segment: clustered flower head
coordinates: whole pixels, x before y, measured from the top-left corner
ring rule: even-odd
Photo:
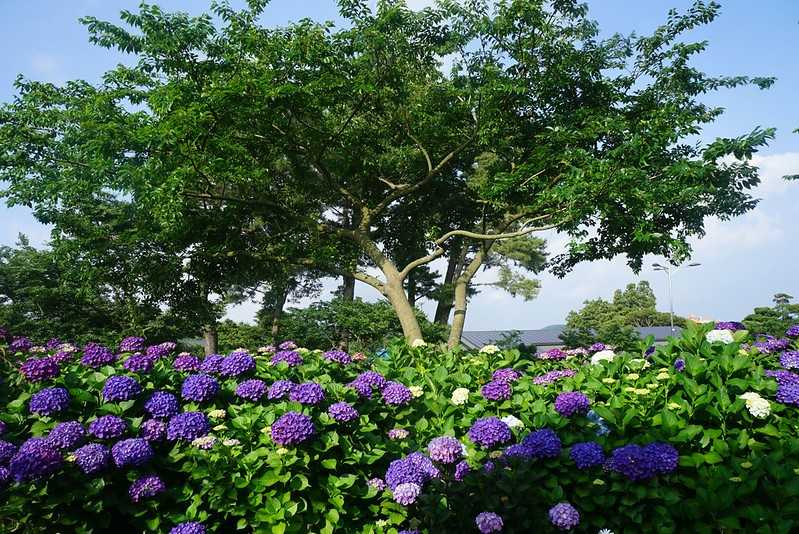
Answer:
[[[278,345],[278,349],[283,350],[293,350],[297,348],[298,346],[294,341],[290,340],[287,340],[282,342]]]
[[[194,372],[200,370],[201,362],[199,358],[188,353],[181,353],[174,359],[172,366],[174,370],[181,372]]]
[[[674,369],[678,371],[679,372],[683,372],[685,369],[686,363],[684,359],[680,358],[679,358],[674,361]]]
[[[612,362],[615,357],[615,353],[613,350],[605,349],[606,350],[601,350],[593,354],[590,361],[592,365],[597,365],[604,361]]]
[[[770,413],[770,405],[768,400],[763,398],[757,392],[748,392],[740,396],[740,397],[745,400],[747,408],[751,415],[757,418],[766,418]]]
[[[504,444],[510,441],[512,436],[511,431],[507,424],[503,422],[497,417],[486,417],[488,418],[479,419],[473,423],[468,432],[468,436],[471,441],[485,448],[492,448],[498,445]]]
[[[456,405],[460,405],[464,404],[468,401],[469,391],[467,388],[459,387],[461,388],[456,388],[453,392],[451,396],[451,402]]]
[[[166,486],[162,480],[157,475],[145,475],[135,480],[131,485],[129,489],[129,496],[132,502],[137,503],[145,499],[153,497],[165,491],[166,490]]]
[[[465,476],[471,472],[471,468],[467,461],[463,460],[456,465],[455,470],[453,478],[457,481],[462,481],[465,477]]]
[[[119,347],[119,352],[135,352],[144,350],[144,343],[145,341],[143,337],[130,336],[125,338],[120,342]]]
[[[249,379],[242,382],[236,387],[235,394],[237,397],[255,402],[259,401],[267,392],[267,387],[264,381],[257,379]]]
[[[169,355],[176,347],[176,343],[172,342],[164,342],[157,345],[153,345],[146,348],[145,353],[156,360],[163,358]]]
[[[399,440],[404,439],[408,437],[409,433],[406,429],[398,428],[392,428],[387,433],[388,438],[392,440]]]
[[[721,322],[716,322],[715,326],[715,330],[727,330],[733,332],[740,330],[744,330],[747,328],[742,323],[734,321],[719,321]]]
[[[348,402],[338,402],[331,405],[328,409],[328,413],[335,421],[346,423],[358,419],[359,415],[357,411]]]
[[[550,371],[542,375],[533,378],[533,383],[537,385],[544,385],[553,383],[564,378],[575,376],[577,373],[577,371],[573,369],[565,369],[561,370],[556,370]]]
[[[121,401],[125,401],[133,399],[142,393],[141,387],[137,381],[132,377],[120,375],[115,375],[108,378],[105,383],[102,392],[104,400],[108,402]]]
[[[25,361],[20,367],[20,371],[25,377],[28,382],[39,382],[51,379],[57,377],[60,373],[60,369],[58,363],[51,357],[45,358],[31,358]]]
[[[124,361],[123,366],[127,371],[139,373],[148,373],[153,369],[155,362],[153,358],[141,353],[134,353]]]
[[[544,428],[530,433],[522,440],[522,444],[530,449],[531,453],[534,458],[554,458],[560,455],[562,445],[560,439],[552,429],[548,428]]]
[[[487,354],[494,354],[500,352],[500,350],[498,346],[489,344],[482,347],[479,351],[480,353]]]
[[[304,362],[302,356],[297,352],[293,350],[280,350],[273,355],[270,361],[271,366],[275,366],[281,363],[286,363],[290,367],[295,367],[300,365]]]
[[[288,380],[276,380],[270,387],[267,394],[267,398],[270,400],[282,399],[286,397],[294,387],[295,385],[292,381]]]
[[[35,413],[44,416],[49,416],[67,409],[70,402],[70,396],[67,390],[62,387],[44,388],[32,396],[29,403],[29,409],[31,413]]]
[[[713,343],[718,342],[726,344],[731,343],[734,341],[733,335],[731,330],[727,329],[715,329],[717,330],[712,330],[706,333],[705,338],[709,343]]]
[[[38,480],[56,472],[61,466],[63,462],[61,453],[43,438],[30,438],[21,445],[10,461],[8,467],[10,475],[18,482]]]
[[[305,405],[316,405],[323,401],[325,397],[324,391],[321,385],[314,382],[309,382],[296,385],[289,391],[289,399],[292,401],[298,402]]]
[[[642,446],[631,444],[620,447],[614,450],[608,463],[610,470],[621,474],[631,481],[641,481],[649,479],[659,474],[667,474],[673,472],[677,467],[679,460],[679,454],[673,446],[665,443],[655,442]]]
[[[159,442],[164,440],[166,436],[166,423],[156,419],[150,419],[143,422],[140,428],[141,437],[150,442]]]
[[[15,353],[25,353],[29,351],[33,348],[33,344],[31,340],[24,336],[18,336],[13,338],[11,343],[9,345],[10,352]]]
[[[272,440],[277,444],[283,446],[293,446],[301,444],[312,437],[316,431],[313,421],[306,415],[296,412],[291,411],[286,413],[276,420],[272,426],[271,431]]]
[[[487,400],[492,401],[507,400],[511,398],[512,390],[509,382],[501,380],[492,380],[484,385],[481,389],[481,396]]]
[[[95,475],[107,468],[110,463],[111,455],[109,449],[104,445],[96,443],[91,443],[78,448],[75,452],[75,462],[84,474],[91,476]]]
[[[382,395],[383,401],[387,404],[395,406],[399,406],[407,404],[412,400],[413,396],[409,388],[402,384],[397,382],[387,382],[382,390]]]
[[[558,348],[554,348],[547,351],[538,354],[537,356],[539,359],[552,360],[561,360],[567,358],[569,355],[564,351]]]
[[[46,439],[50,445],[57,449],[71,451],[83,443],[86,438],[86,431],[81,423],[77,421],[66,421],[58,424],[51,430]]]
[[[799,338],[799,324],[795,325],[793,325],[787,329],[785,335],[788,337],[795,338]]]
[[[574,391],[567,392],[564,392],[558,395],[555,401],[555,410],[561,415],[565,417],[570,417],[574,415],[583,414],[588,412],[590,405],[590,401],[587,396],[580,392]]]
[[[349,385],[349,386],[357,391],[360,396],[365,397],[371,397],[375,390],[381,390],[386,386],[387,382],[385,378],[379,373],[375,371],[369,370],[358,375]]]
[[[135,467],[141,466],[149,462],[154,457],[154,452],[149,442],[142,438],[130,438],[118,442],[114,444],[111,450],[112,457],[116,466],[122,468],[130,466]]]
[[[794,369],[799,368],[799,351],[784,351],[780,356],[780,365],[787,369]]]
[[[561,530],[570,530],[575,528],[579,525],[580,519],[579,512],[570,504],[566,502],[562,502],[557,504],[550,509],[548,513],[551,524]]]
[[[177,397],[171,393],[163,391],[155,391],[145,403],[144,408],[152,417],[166,419],[178,413],[180,408]]]
[[[516,417],[512,415],[508,415],[501,418],[501,421],[508,425],[508,427],[512,429],[515,428],[521,428],[525,425],[521,420]]]
[[[195,447],[203,450],[207,450],[211,449],[215,445],[217,440],[215,436],[207,435],[205,436],[199,437],[192,440],[191,445]]]
[[[480,512],[475,519],[475,523],[481,534],[489,534],[499,532],[501,532],[504,526],[501,516],[493,512]]]
[[[347,365],[352,363],[353,359],[349,354],[344,351],[337,349],[333,349],[325,352],[323,356],[326,361],[338,363],[343,365]]]
[[[236,377],[254,370],[256,366],[254,358],[248,353],[239,351],[240,352],[233,352],[221,361],[219,373],[223,376],[232,377]]]
[[[799,374],[784,370],[772,371],[766,370],[766,376],[775,377],[778,385],[776,396],[776,400],[783,404],[793,406],[799,406]]]
[[[87,343],[83,349],[83,355],[80,361],[82,365],[92,368],[98,368],[103,366],[112,364],[115,360],[115,357],[112,351],[106,347],[96,343]]]
[[[189,442],[199,437],[206,435],[210,430],[210,423],[204,414],[199,412],[185,412],[173,416],[169,420],[167,427],[167,437],[168,441],[184,440]]]
[[[5,465],[14,455],[17,451],[17,447],[13,444],[4,440],[0,440],[0,465]]]
[[[786,349],[790,346],[790,340],[786,339],[777,339],[772,336],[765,336],[753,344],[761,353],[774,353],[782,351]]]
[[[517,380],[522,376],[520,372],[514,369],[510,368],[503,368],[497,370],[493,372],[492,376],[492,380],[496,381],[513,382]]]
[[[445,464],[452,464],[457,462],[463,457],[463,446],[460,441],[453,437],[447,436],[441,436],[432,439],[427,447],[430,458],[435,461]]]
[[[606,350],[607,348],[605,344],[600,342],[596,342],[589,346],[587,350],[591,353],[594,353]]]
[[[217,374],[220,372],[221,364],[225,357],[221,355],[217,354],[212,354],[205,357],[202,362],[199,369],[202,373],[211,374]]]
[[[408,506],[414,503],[420,495],[422,489],[420,485],[411,482],[409,483],[403,483],[396,486],[392,491],[393,498],[398,503],[404,506]]]
[[[605,456],[602,448],[597,442],[585,442],[573,445],[570,452],[570,456],[579,469],[586,469],[598,466],[603,465],[605,461]]]
[[[383,491],[385,489],[386,485],[384,481],[382,479],[378,478],[372,478],[367,481],[367,486],[371,488],[373,488],[379,491]]]
[[[418,485],[421,489],[426,482],[434,478],[439,478],[441,474],[439,471],[428,457],[418,452],[415,452],[405,457],[395,460],[390,463],[385,476],[385,481],[389,489],[393,492],[400,484],[411,483]]]
[[[210,400],[218,394],[220,388],[219,384],[212,376],[205,374],[195,374],[187,377],[184,381],[181,390],[181,397],[185,399],[197,402],[205,402]]]
[[[169,534],[207,534],[207,530],[201,523],[197,522],[185,522],[177,525],[170,530]]]

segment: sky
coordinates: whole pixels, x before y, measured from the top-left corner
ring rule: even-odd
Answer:
[[[799,263],[799,182],[785,182],[782,175],[799,173],[799,135],[791,132],[799,126],[796,89],[799,85],[799,57],[794,50],[799,30],[799,3],[794,0],[722,1],[722,15],[713,23],[689,34],[692,40],[709,40],[709,48],[695,64],[711,74],[736,74],[777,77],[777,82],[768,92],[750,88],[723,91],[708,97],[705,102],[724,107],[727,113],[702,133],[702,140],[743,135],[757,126],[777,128],[777,138],[755,157],[763,182],[754,195],[762,200],[755,210],[730,221],[708,220],[704,239],[694,241],[693,261],[702,265],[677,271],[673,277],[673,298],[675,313],[722,320],[740,319],[757,306],[770,305],[773,294],[784,291],[799,298],[799,278],[796,274]],[[117,22],[120,9],[136,10],[139,0],[3,0],[0,4],[0,102],[10,101],[14,95],[13,81],[21,74],[32,79],[61,83],[73,79],[98,80],[103,72],[131,58],[91,45],[78,18],[86,15]],[[470,300],[466,330],[531,329],[564,322],[565,315],[588,299],[611,298],[614,290],[641,279],[649,281],[657,295],[660,309],[668,311],[668,293],[665,275],[652,269],[650,264],[664,259],[650,257],[641,273],[633,273],[622,258],[581,264],[563,279],[541,274],[541,293],[530,303],[489,287]],[[690,1],[589,0],[590,12],[606,36],[616,32],[646,34],[664,21],[669,8],[686,9]],[[266,25],[279,25],[305,17],[328,21],[337,18],[334,0],[272,0],[261,21]],[[35,245],[45,245],[50,230],[36,222],[26,208],[8,208],[0,203],[0,245],[13,245],[19,232],[27,234]],[[166,11],[178,10],[196,14],[206,11],[211,0],[161,0],[157,2]],[[251,321],[258,303],[246,303],[229,311],[229,318]],[[552,232],[546,236],[551,254],[562,249],[567,239]],[[356,293],[369,301],[380,297],[374,289],[360,284]],[[419,9],[431,4],[432,0],[408,0],[408,6]],[[480,272],[476,283],[492,282],[495,272]],[[339,282],[329,280],[324,298]],[[431,316],[434,306],[428,302],[422,306]],[[244,2],[232,0],[234,6]]]

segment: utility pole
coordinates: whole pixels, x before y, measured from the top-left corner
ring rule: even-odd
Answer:
[[[683,267],[690,268],[700,266],[700,263],[696,263],[682,264],[676,267],[670,264],[663,265],[659,263],[653,263],[652,266],[655,271],[660,271],[665,272],[667,277],[669,301],[670,323],[670,327],[672,335],[675,335],[674,318],[673,291],[672,290],[672,274],[677,272]]]

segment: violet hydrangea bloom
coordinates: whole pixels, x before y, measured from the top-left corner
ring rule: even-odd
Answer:
[[[57,377],[60,373],[60,369],[58,363],[51,357],[45,358],[31,358],[25,361],[20,367],[20,371],[25,377],[28,382],[38,382],[48,380]]]
[[[723,321],[719,322],[716,322],[714,330],[728,330],[734,332],[740,330],[744,330],[746,327],[742,323],[733,321]]]
[[[237,397],[255,402],[259,401],[267,392],[267,388],[266,383],[258,379],[249,379],[237,385],[235,390],[235,394]]]
[[[125,401],[133,399],[142,393],[141,387],[137,381],[132,377],[121,375],[115,375],[108,378],[105,383],[102,392],[104,400],[108,402],[121,401]]]
[[[239,351],[240,352],[234,352],[222,360],[220,367],[220,375],[228,377],[236,377],[254,370],[256,366],[254,358],[247,353]]]
[[[295,385],[292,381],[288,380],[276,380],[270,387],[267,396],[268,400],[274,400],[281,399],[285,398],[294,387]]]
[[[564,351],[558,348],[554,348],[537,355],[538,359],[557,360],[561,360],[567,358],[568,354]]]
[[[276,420],[271,429],[272,440],[277,444],[283,446],[292,446],[301,444],[312,437],[315,433],[316,429],[310,417],[300,413],[291,411],[286,413]]]
[[[515,369],[509,368],[502,368],[493,372],[492,376],[492,380],[497,381],[512,382],[517,380],[521,377],[521,373]]]
[[[499,532],[501,532],[504,526],[501,516],[493,512],[482,512],[476,516],[475,523],[481,534],[489,534]]]
[[[18,450],[9,463],[9,473],[18,482],[23,482],[41,479],[55,472],[61,467],[63,460],[61,453],[43,438],[30,438],[20,446]]]
[[[75,462],[84,474],[91,476],[95,475],[107,468],[110,462],[111,456],[108,447],[101,444],[92,443],[83,446],[75,451]]]
[[[412,393],[409,388],[403,384],[396,382],[387,382],[382,391],[382,395],[383,401],[387,404],[395,406],[399,406],[407,404],[412,400]]]
[[[418,484],[412,483],[402,483],[395,487],[392,492],[394,500],[398,503],[404,506],[408,506],[412,504],[417,500],[421,493],[421,488]]]
[[[154,456],[154,452],[149,442],[142,438],[130,438],[121,441],[113,445],[111,452],[115,465],[119,468],[141,466],[149,462]]]
[[[570,417],[574,415],[583,414],[588,412],[590,405],[590,401],[587,396],[580,392],[574,391],[567,392],[564,392],[558,395],[555,401],[555,410],[561,415],[565,417]]]
[[[325,352],[323,356],[326,361],[331,362],[338,363],[344,365],[349,365],[353,360],[349,354],[344,351],[337,349],[333,349]]]
[[[297,348],[298,347],[296,343],[291,340],[287,340],[282,342],[277,347],[281,350],[293,350]]]
[[[120,342],[119,347],[119,352],[135,352],[144,350],[144,337],[130,336],[125,338]]]
[[[403,458],[395,460],[390,463],[385,476],[385,481],[389,489],[393,491],[398,485],[406,483],[413,483],[422,487],[425,483],[431,479],[440,477],[440,471],[436,468],[428,457],[418,452],[415,452]]]
[[[153,369],[155,361],[153,358],[141,353],[134,353],[125,360],[123,364],[124,369],[131,372],[142,373],[148,373]]]
[[[555,458],[559,456],[561,451],[562,446],[561,441],[555,432],[549,428],[545,428],[529,433],[522,441],[523,445],[527,446],[531,451],[534,458]]]
[[[166,486],[162,480],[156,475],[145,475],[135,480],[131,485],[129,489],[129,496],[132,502],[137,503],[145,499],[153,497],[165,491],[166,490]]]
[[[788,371],[766,371],[766,376],[771,376],[776,378],[778,386],[776,396],[776,400],[783,404],[793,406],[799,406],[799,375]]]
[[[357,420],[359,416],[358,412],[348,402],[337,402],[330,406],[327,413],[336,421],[345,423]]]
[[[115,439],[123,435],[127,429],[127,424],[124,419],[113,415],[105,415],[98,418],[89,424],[89,433],[94,436],[100,439]]]
[[[164,342],[157,345],[153,345],[146,348],[145,354],[157,360],[165,357],[169,355],[176,347],[176,343],[172,342]]]
[[[643,447],[633,444],[625,445],[614,450],[608,463],[609,469],[621,474],[631,481],[640,481],[649,479],[658,474],[667,474],[673,472],[677,467],[679,460],[679,454],[673,446],[665,443],[654,442]]]
[[[221,368],[221,364],[225,357],[221,355],[217,354],[212,354],[205,357],[200,367],[200,371],[207,374],[215,374],[219,373]]]
[[[184,381],[181,390],[181,397],[184,399],[199,402],[206,402],[216,396],[220,389],[219,383],[214,378],[209,375],[203,374],[195,374],[187,377]]]
[[[470,440],[484,448],[491,448],[506,443],[511,440],[512,434],[508,425],[496,417],[487,417],[474,422],[468,432],[468,436]]]
[[[295,367],[300,365],[303,363],[303,359],[301,355],[295,351],[291,350],[282,350],[275,353],[270,360],[270,365],[275,366],[281,363],[286,363],[290,367]]]
[[[544,385],[553,383],[564,378],[575,376],[577,373],[577,371],[573,369],[565,369],[561,370],[556,370],[550,371],[542,375],[533,378],[533,383],[537,385]]]
[[[31,413],[35,413],[44,416],[49,416],[67,409],[70,402],[70,396],[67,390],[62,387],[44,388],[32,396],[29,403],[29,409]]]
[[[170,530],[169,534],[207,534],[207,530],[201,523],[197,522],[184,522],[177,525]]]
[[[116,359],[112,351],[106,347],[93,342],[85,345],[83,349],[83,355],[80,361],[82,365],[92,368],[98,368],[103,366],[112,364]]]
[[[459,481],[459,482],[463,480],[467,474],[471,473],[471,468],[466,460],[462,460],[456,465],[454,475],[454,480]]]
[[[600,342],[595,342],[597,343],[594,343],[588,347],[588,351],[592,353],[597,352],[603,351],[607,348],[605,344]]]
[[[481,389],[481,394],[484,399],[491,401],[507,400],[511,398],[512,390],[509,382],[501,380],[494,380],[485,384]]]
[[[175,358],[172,365],[173,369],[179,372],[194,372],[200,370],[201,362],[199,358],[193,355],[186,353],[182,353]]]
[[[580,519],[579,512],[570,504],[566,502],[561,502],[552,507],[548,513],[551,524],[560,530],[570,530],[575,528],[579,525]]]
[[[17,447],[13,444],[4,440],[0,440],[0,465],[5,465],[14,455],[17,451]]]
[[[155,391],[145,403],[144,408],[153,418],[167,418],[171,417],[179,412],[179,406],[178,399],[171,393],[163,391]]]
[[[305,405],[316,405],[323,401],[325,397],[324,391],[321,385],[314,382],[309,382],[296,385],[289,391],[289,398],[291,401],[298,402]]]
[[[367,481],[367,486],[371,488],[373,488],[379,491],[383,491],[386,487],[385,483],[382,479],[378,478],[372,478]]]
[[[451,464],[455,463],[461,459],[463,455],[463,445],[456,438],[448,436],[440,436],[432,439],[428,445],[428,454],[432,460],[445,464]]]
[[[531,461],[534,457],[532,449],[523,443],[518,444],[514,444],[507,447],[503,453],[503,459],[518,459],[526,461]]]
[[[18,337],[14,337],[12,341],[9,345],[9,349],[11,353],[18,353],[16,352],[24,353],[28,352],[33,346],[32,341],[28,338],[24,336],[20,336]]]
[[[51,430],[46,439],[50,445],[57,449],[70,451],[76,448],[85,441],[87,434],[85,429],[81,423],[77,421],[66,421],[58,424]]]
[[[385,378],[379,373],[372,370],[368,370],[358,375],[348,386],[356,390],[361,397],[371,397],[375,390],[382,390],[385,386],[387,382]]]
[[[605,461],[605,456],[602,448],[597,442],[586,442],[573,445],[570,452],[570,456],[580,470],[603,465]]]
[[[765,338],[755,342],[753,345],[762,353],[775,353],[787,349],[790,345],[790,340],[786,339],[777,339],[771,336],[765,336]]]
[[[789,369],[794,369],[799,368],[799,351],[784,351],[780,356],[780,363],[784,368]]]
[[[150,419],[143,422],[140,428],[140,433],[142,438],[150,442],[159,442],[164,440],[166,436],[166,424],[162,421],[155,419]]]
[[[787,329],[785,335],[788,337],[795,338],[799,338],[799,324],[795,325],[793,325]]]
[[[210,430],[210,424],[207,418],[203,413],[197,412],[184,412],[171,417],[168,423],[167,430],[167,440],[172,441],[181,440],[192,441],[197,438],[205,436]]]
[[[643,450],[651,465],[654,473],[662,475],[669,474],[677,469],[679,461],[679,453],[673,446],[667,443],[659,442],[652,442],[645,446]]]
[[[685,368],[686,364],[684,359],[680,358],[679,358],[674,361],[674,369],[678,371],[679,372],[683,372]]]
[[[387,435],[390,440],[399,440],[404,439],[408,437],[409,433],[406,429],[400,428],[394,428],[387,431]]]

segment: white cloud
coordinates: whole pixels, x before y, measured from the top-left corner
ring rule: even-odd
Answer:
[[[796,187],[796,182],[792,182],[782,179],[786,175],[799,174],[799,152],[787,152],[783,153],[766,155],[757,155],[753,156],[751,163],[759,167],[761,180],[761,183],[757,190],[760,195],[765,196],[782,193],[792,187]]]

